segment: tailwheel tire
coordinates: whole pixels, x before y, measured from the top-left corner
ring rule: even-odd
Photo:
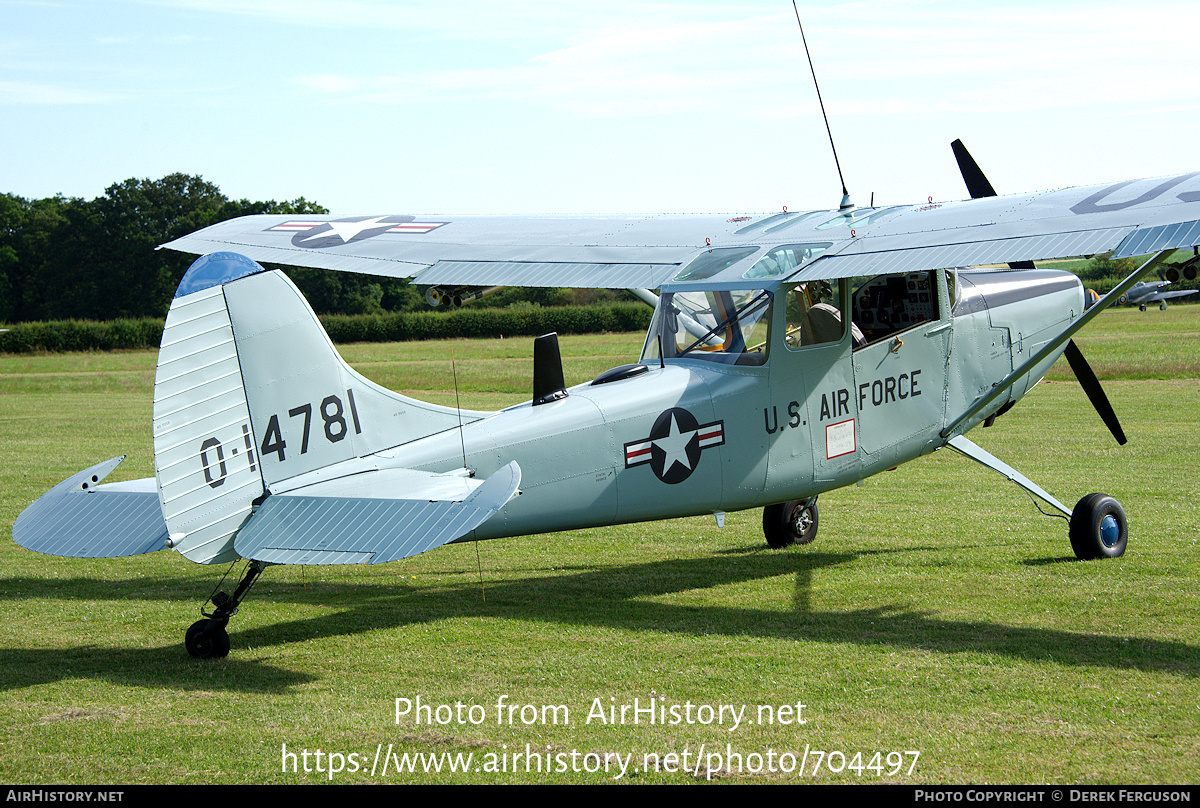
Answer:
[[[810,543],[816,538],[819,520],[816,496],[805,500],[799,500],[765,507],[763,514],[763,530],[768,546],[774,549],[780,549],[791,544],[801,545]]]
[[[1123,509],[1117,500],[1105,493],[1093,493],[1082,498],[1075,507],[1071,516],[1069,532],[1072,549],[1079,560],[1120,557],[1125,552],[1128,536],[1127,520]]]
[[[186,632],[185,645],[190,656],[201,659],[220,658],[226,657],[230,649],[230,641],[224,626],[211,619],[202,619],[193,624]]]

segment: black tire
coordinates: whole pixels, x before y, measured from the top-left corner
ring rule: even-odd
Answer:
[[[819,518],[816,496],[808,499],[767,506],[763,513],[763,530],[768,546],[774,549],[780,549],[791,544],[803,545],[812,542],[817,536]]]
[[[1069,532],[1072,549],[1079,560],[1090,560],[1102,558],[1115,558],[1124,554],[1127,545],[1128,531],[1126,516],[1119,502],[1109,495],[1101,493],[1092,493],[1082,498],[1075,507],[1071,516]]]
[[[202,619],[193,624],[187,631],[185,637],[185,646],[190,656],[200,659],[221,658],[226,657],[230,649],[230,641],[224,626],[211,619]]]
[[[790,543],[790,538],[784,529],[783,520],[783,504],[766,506],[763,511],[763,531],[768,546],[772,549],[781,549]]]

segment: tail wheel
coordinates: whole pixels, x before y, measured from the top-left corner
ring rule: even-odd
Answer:
[[[227,656],[230,649],[230,642],[226,629],[220,621],[211,619],[203,619],[194,623],[188,630],[185,637],[185,646],[190,656],[201,659],[220,658]]]

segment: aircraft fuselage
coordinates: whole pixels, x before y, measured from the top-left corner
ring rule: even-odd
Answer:
[[[540,405],[524,404],[425,438],[381,453],[404,467],[446,472],[464,464],[482,478],[515,459],[523,470],[521,494],[465,541],[744,509],[808,497],[858,481],[940,447],[946,421],[991,388],[1083,311],[1083,288],[1075,276],[1061,271],[958,272],[927,272],[928,289],[917,291],[918,276],[903,276],[914,296],[926,293],[923,321],[907,323],[865,344],[847,329],[840,339],[813,345],[790,343],[783,314],[786,284],[773,290],[771,330],[761,364],[728,364],[706,358],[664,357],[661,362],[642,360],[646,370],[616,380],[572,386],[565,398]],[[857,324],[872,317],[857,305],[867,302],[867,282],[855,289],[848,279],[843,287],[844,312]],[[971,425],[1027,392],[1058,357],[1047,359]],[[891,299],[885,305],[898,313],[903,307]]]

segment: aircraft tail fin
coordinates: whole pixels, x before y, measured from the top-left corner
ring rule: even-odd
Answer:
[[[269,271],[236,253],[213,253],[195,261],[181,282],[166,320],[156,376],[154,400],[155,467],[161,506],[173,546],[194,562],[215,563],[236,559],[233,537],[271,487],[291,478],[459,426],[459,411],[422,402],[386,390],[356,373],[341,358],[303,296],[281,271]],[[481,413],[463,413],[462,421],[477,420]]]

